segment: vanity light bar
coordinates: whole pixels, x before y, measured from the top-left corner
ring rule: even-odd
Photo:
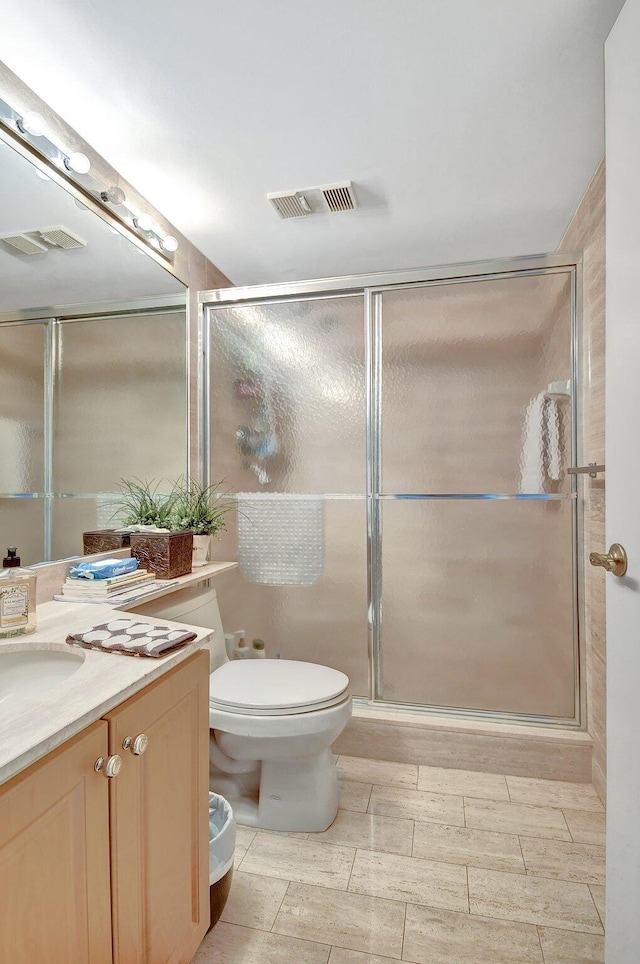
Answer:
[[[44,134],[47,125],[41,115],[33,111],[27,111],[21,114],[0,98],[0,122],[13,133],[17,133],[21,138],[39,153],[44,160],[72,179],[98,202],[104,206],[143,241],[170,261],[179,245],[178,241],[173,235],[163,236],[154,229],[152,216],[144,212],[135,212],[124,205],[126,197],[121,188],[114,186],[102,191],[93,179],[87,177],[91,168],[91,160],[83,152],[67,152]],[[112,210],[111,205],[117,207],[116,211]]]

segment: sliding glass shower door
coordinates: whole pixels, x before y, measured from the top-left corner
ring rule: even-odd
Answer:
[[[348,672],[356,695],[378,704],[547,722],[579,719],[575,478],[566,472],[576,457],[575,394],[575,266],[558,262],[534,267],[492,266],[472,276],[459,269],[446,278],[424,275],[367,277],[221,293],[205,312],[208,366],[209,477],[224,480],[237,491],[237,527],[218,551],[224,556],[238,549],[243,587],[220,596],[226,630],[242,627],[287,657],[322,662]]]
[[[574,626],[575,598],[573,568],[574,492],[566,468],[572,464],[572,280],[570,272],[560,272],[431,284],[372,293],[373,339],[376,345],[373,392],[376,415],[372,481],[377,579],[376,646],[376,698],[403,703],[564,719],[574,717]]]

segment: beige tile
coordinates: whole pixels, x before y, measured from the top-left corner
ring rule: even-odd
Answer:
[[[418,766],[410,764],[387,762],[357,757],[340,756],[338,762],[339,778],[374,784],[374,783],[392,786],[417,788]]]
[[[544,955],[545,964],[604,964],[604,937],[597,935],[576,933],[544,927],[539,928],[540,939]]]
[[[329,964],[397,964],[397,962],[393,959],[346,949],[337,947],[333,947],[330,954]]]
[[[515,777],[507,776],[507,783],[512,802],[538,806],[569,808],[578,810],[602,812],[604,808],[595,790],[591,784],[583,784],[550,780],[545,780],[523,777]]]
[[[333,944],[348,949],[377,954],[384,957],[401,958],[405,908],[401,902],[349,893],[336,892],[325,888],[291,883],[273,927],[275,933]]]
[[[256,831],[240,826],[236,826],[236,840],[234,861],[234,865],[237,869],[244,857],[249,846],[256,836]]]
[[[526,873],[517,835],[500,833],[432,823],[416,823],[414,830],[413,856],[426,859],[506,871],[517,873]]]
[[[597,845],[522,837],[521,844],[524,861],[528,873],[538,876],[594,884],[603,884],[605,877],[605,849]]]
[[[403,856],[365,851],[357,851],[348,890],[352,892],[422,904],[468,913],[468,902],[466,869],[460,866]]]
[[[283,964],[283,962],[295,962],[295,964],[327,964],[330,948],[322,944],[278,935],[264,931],[219,922],[204,939],[194,959],[192,964]]]
[[[488,799],[509,801],[509,793],[504,775],[465,770],[423,766],[419,766],[418,789]]]
[[[527,728],[519,727],[513,732],[506,732],[507,724],[500,724],[500,732],[485,733],[476,721],[462,723],[457,720],[450,726],[424,718],[420,726],[402,724],[405,714],[398,714],[398,719],[384,720],[358,714],[352,718],[334,746],[338,752],[355,758],[374,745],[386,760],[403,764],[408,760],[445,768],[451,767],[492,773],[505,772],[552,779],[557,778],[587,781],[591,779],[593,747],[590,742],[574,739],[550,741],[531,734]],[[362,782],[382,783],[384,781],[365,776],[358,776]]]
[[[310,841],[259,833],[251,844],[241,865],[242,872],[306,883],[332,888],[346,890],[355,853],[354,849],[317,843]]]
[[[372,789],[372,785],[349,780],[343,780],[339,782],[339,808],[344,809],[362,812],[366,812],[367,810]]]
[[[584,884],[470,868],[468,874],[470,906],[471,913],[486,917],[492,917],[599,934],[603,932],[588,886]]]
[[[413,832],[413,821],[407,819],[341,810],[328,831],[310,835],[310,840],[338,845],[407,855],[411,856]]]
[[[564,809],[563,812],[573,840],[582,843],[593,843],[601,846],[605,846],[605,835],[606,817],[605,813]]]
[[[381,786],[374,786],[372,792],[368,809],[370,813],[401,817],[428,822],[441,823],[464,827],[463,797],[459,796]]]
[[[281,837],[286,837],[300,839],[308,839],[309,835],[309,832],[284,831],[271,830],[260,828],[259,832],[262,834],[273,835]]]
[[[220,919],[226,922],[266,930],[271,929],[288,886],[288,881],[245,873],[237,870],[233,875],[231,891]]]
[[[601,885],[590,885],[590,890],[595,904],[603,925],[605,925],[605,887]]]
[[[544,964],[535,926],[490,919],[416,906],[407,905],[403,960],[420,964]]]
[[[536,807],[519,804],[465,798],[465,818],[467,827],[537,837],[567,840],[571,838],[561,810],[542,807]]]

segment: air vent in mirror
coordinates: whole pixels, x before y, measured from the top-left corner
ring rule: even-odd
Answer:
[[[47,244],[65,249],[71,249],[87,246],[87,242],[70,230],[60,225],[43,229],[38,229],[38,234]]]
[[[31,255],[45,253],[50,249],[45,245],[25,233],[0,236],[0,240],[24,254]]]

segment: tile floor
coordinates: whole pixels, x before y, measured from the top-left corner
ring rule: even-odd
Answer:
[[[592,786],[587,785],[340,757],[341,810],[331,828],[319,834],[279,834],[238,827],[236,866],[230,897],[221,920],[202,943],[193,964],[387,964],[400,960],[420,964],[602,964],[604,957],[604,810]]]

